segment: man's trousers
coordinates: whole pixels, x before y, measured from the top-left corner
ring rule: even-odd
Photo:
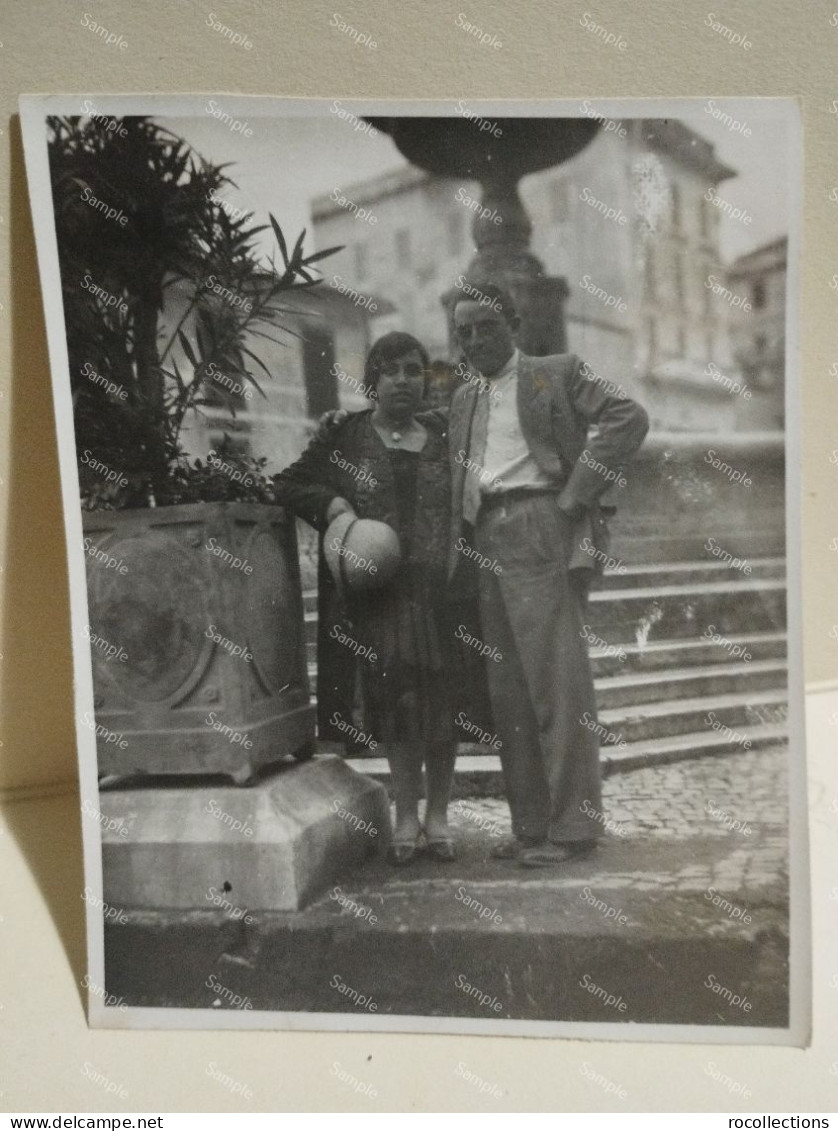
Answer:
[[[572,548],[572,524],[557,508],[555,494],[516,494],[480,508],[474,533],[474,549],[500,566],[500,575],[489,569],[479,569],[480,620],[483,643],[497,649],[502,658],[487,660],[487,678],[495,729],[501,742],[500,755],[515,836],[558,842],[592,840],[603,833],[601,794],[595,696],[587,643],[582,633],[584,586],[574,585],[567,568]]]

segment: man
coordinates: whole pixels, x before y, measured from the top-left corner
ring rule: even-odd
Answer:
[[[632,400],[604,394],[601,379],[570,353],[532,359],[516,349],[519,320],[509,293],[487,284],[476,299],[463,294],[454,307],[455,333],[470,371],[450,402],[449,441],[452,477],[452,519],[449,573],[453,593],[478,580],[480,653],[486,657],[486,677],[514,835],[493,848],[492,856],[517,860],[524,867],[544,867],[589,854],[602,830],[598,740],[595,733],[596,703],[587,645],[581,631],[588,581],[605,554],[607,530],[597,500],[620,477],[623,464],[638,450],[648,429],[648,414]],[[482,560],[494,562],[492,569],[475,567]]]

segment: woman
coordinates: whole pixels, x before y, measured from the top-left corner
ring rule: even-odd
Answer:
[[[342,707],[348,715],[352,697],[346,674],[354,671],[354,655],[360,668],[365,731],[385,743],[396,806],[396,823],[389,855],[393,864],[409,864],[423,848],[439,860],[452,861],[457,855],[446,818],[453,778],[455,748],[449,692],[451,637],[445,626],[443,603],[449,531],[450,489],[444,420],[434,413],[417,415],[424,395],[429,359],[424,347],[411,335],[395,331],[374,342],[365,364],[364,382],[375,407],[344,419],[323,438],[315,437],[299,460],[275,478],[276,499],[320,531],[318,671],[318,726],[321,737],[333,732]],[[385,522],[397,532],[402,556],[394,578],[380,590],[339,594],[324,561],[323,535],[330,522],[344,512]],[[428,783],[424,830],[418,815],[424,761]],[[346,653],[336,660],[335,647]]]

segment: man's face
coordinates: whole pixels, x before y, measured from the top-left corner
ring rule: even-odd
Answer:
[[[455,333],[459,344],[468,362],[481,372],[484,376],[489,377],[497,373],[510,358],[515,348],[515,340],[519,319],[515,318],[512,323],[508,322],[502,312],[471,300],[457,302],[454,314]]]

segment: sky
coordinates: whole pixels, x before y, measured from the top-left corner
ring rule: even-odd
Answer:
[[[207,104],[203,117],[157,119],[165,126],[184,137],[207,161],[234,163],[227,171],[240,187],[227,189],[221,196],[232,205],[255,213],[255,224],[267,223],[268,211],[273,213],[287,237],[295,238],[310,222],[310,199],[407,165],[388,135],[380,132],[375,137],[355,128],[352,120],[338,116],[352,105],[344,100],[325,102],[320,116],[307,118],[239,117],[242,132],[231,130],[228,124],[213,115],[226,107],[221,97]],[[731,129],[707,110],[708,102],[691,104],[690,112],[678,117],[715,146],[717,156],[739,173],[718,187],[720,197],[750,214],[750,224],[721,213],[720,240],[724,262],[788,232],[789,159],[783,159],[785,132],[784,123],[759,115],[752,100],[733,115],[749,123],[751,137]],[[307,252],[317,250],[310,234],[304,245]],[[266,249],[273,247],[273,235],[263,233]]]

